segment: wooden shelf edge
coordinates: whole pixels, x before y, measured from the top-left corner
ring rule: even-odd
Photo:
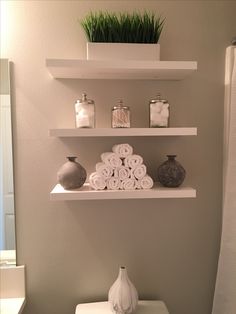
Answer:
[[[197,127],[177,127],[175,128],[138,128],[120,129],[104,128],[84,129],[80,128],[50,129],[49,132],[49,136],[54,137],[102,137],[127,136],[125,137],[134,136],[144,137],[147,136],[197,136]]]
[[[54,78],[60,78],[95,79],[139,79],[162,80],[181,80],[193,72],[197,70],[197,61],[153,61],[131,60],[92,60],[70,59],[46,59],[46,66],[51,74]]]
[[[54,187],[50,194],[50,199],[53,200],[63,201],[64,200],[94,200],[117,199],[143,199],[166,198],[196,198],[196,190],[191,187],[182,186],[178,188],[167,188],[163,187],[156,183],[152,189],[146,190],[103,190],[97,191],[92,189],[87,182],[82,188],[74,190],[65,190],[59,183]]]

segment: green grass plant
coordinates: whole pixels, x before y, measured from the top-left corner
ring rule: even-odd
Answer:
[[[153,13],[145,12],[143,14],[139,13],[122,13],[94,12],[90,12],[80,23],[84,30],[86,35],[89,42],[102,42],[129,43],[157,43],[161,34],[164,24],[164,19],[161,18],[161,16],[157,16]]]

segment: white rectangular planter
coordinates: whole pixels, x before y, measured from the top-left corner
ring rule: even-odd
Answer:
[[[143,60],[160,61],[160,44],[147,44],[125,43],[103,43],[87,42],[87,59],[90,60]]]

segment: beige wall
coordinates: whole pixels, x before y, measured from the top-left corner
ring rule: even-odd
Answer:
[[[16,204],[17,242],[17,263],[26,265],[27,275],[27,304],[24,314],[65,314],[74,313],[76,303],[106,299],[108,290],[117,275],[119,265],[127,265],[130,277],[137,288],[142,299],[159,298],[165,301],[171,314],[210,314],[213,296],[221,227],[221,194],[224,60],[225,50],[236,30],[236,1],[7,1],[8,33],[6,42],[2,50],[3,56],[14,62],[13,95]],[[48,137],[48,128],[74,127],[74,103],[84,90],[97,102],[97,127],[110,126],[110,109],[121,96],[132,111],[133,126],[147,127],[148,115],[148,102],[159,90],[171,103],[171,126],[197,126],[199,135],[191,138],[172,138],[126,139],[144,159],[151,175],[155,178],[157,166],[163,161],[167,153],[175,153],[187,171],[186,183],[197,187],[197,199],[168,200],[53,202],[49,201],[49,193],[56,181],[56,173],[68,154],[78,155],[80,161],[90,173],[99,158],[100,154],[122,139],[71,139],[61,140]],[[161,60],[198,60],[198,71],[186,80],[177,82],[139,81],[97,81],[53,80],[45,67],[45,58],[85,58],[86,40],[77,20],[91,9],[121,10],[148,9],[160,12],[167,20],[161,39]]]

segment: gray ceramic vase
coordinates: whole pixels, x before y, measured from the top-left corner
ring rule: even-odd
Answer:
[[[85,169],[77,162],[74,160],[78,157],[67,157],[68,161],[64,164],[62,166],[59,170],[57,174],[58,181],[66,190],[74,189],[82,187],[86,180],[87,174]]]
[[[176,155],[167,155],[168,159],[167,161],[160,165],[157,172],[158,176],[158,179],[161,184],[166,187],[176,187],[180,186],[183,182],[185,178],[186,172],[185,170],[179,162],[175,160]]]

